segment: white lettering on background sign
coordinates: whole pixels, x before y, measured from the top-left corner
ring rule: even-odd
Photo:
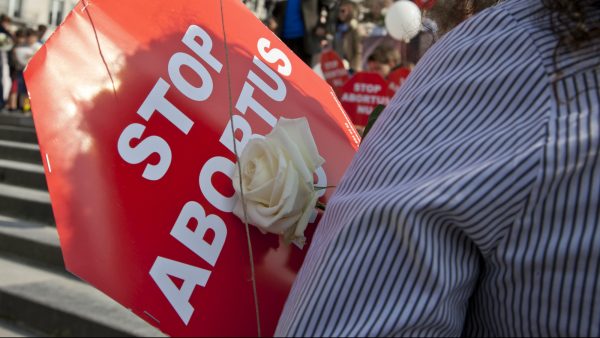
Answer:
[[[169,82],[160,77],[136,113],[147,122],[157,113],[161,115],[184,135],[188,135],[194,124],[190,118],[166,98],[167,93],[174,88],[193,101],[204,101],[210,98],[213,91],[213,76],[222,72],[223,64],[212,53],[213,42],[209,34],[199,26],[191,25],[182,40],[188,51],[175,53],[170,59],[168,66]],[[276,48],[270,48],[272,42],[265,38],[257,40],[257,51],[260,56],[253,56],[253,68],[248,73],[235,105],[236,113],[232,118],[237,134],[241,133],[240,139],[233,137],[230,120],[221,134],[220,143],[232,154],[241,152],[250,139],[264,136],[253,134],[252,127],[244,117],[248,114],[254,114],[270,126],[275,126],[277,119],[254,95],[257,89],[276,102],[285,101],[287,89],[281,76],[291,76],[292,64],[284,52]],[[171,230],[171,236],[212,267],[216,265],[227,238],[227,228],[221,217],[205,213],[204,207],[196,201],[188,201],[183,207]],[[149,274],[185,325],[189,324],[195,309],[189,302],[196,286],[205,287],[209,280],[212,271],[160,256],[155,260]],[[158,181],[167,174],[173,159],[171,149],[166,139],[157,135],[144,135],[146,128],[144,124],[132,123],[123,130],[118,141],[118,152],[124,161],[133,165],[146,164],[141,177],[150,181]],[[204,164],[199,174],[199,184],[201,192],[211,206],[225,213],[233,212],[234,197],[223,196],[213,185],[213,176],[219,172],[232,180],[235,164],[224,156],[215,156]],[[190,68],[202,81],[200,86],[191,84],[182,74],[182,67]],[[319,185],[326,186],[327,180],[324,170],[320,168],[316,171]],[[152,154],[158,154],[158,163],[147,163]],[[181,288],[174,284],[170,275],[183,281]],[[276,73],[265,62],[278,66]],[[208,232],[212,234],[210,242],[206,240]],[[137,141],[136,145],[132,147],[132,141]]]

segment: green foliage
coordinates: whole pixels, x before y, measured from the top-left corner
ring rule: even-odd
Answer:
[[[383,110],[385,109],[385,105],[377,105],[374,109],[372,113],[370,115],[366,126],[363,132],[362,138],[364,142],[364,140],[370,130],[380,115]]]

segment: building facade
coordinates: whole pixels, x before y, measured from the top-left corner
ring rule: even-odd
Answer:
[[[0,0],[0,13],[9,15],[15,21],[32,27],[41,24],[47,25],[51,28],[58,26],[64,19],[68,13],[75,5],[79,1],[75,0]]]

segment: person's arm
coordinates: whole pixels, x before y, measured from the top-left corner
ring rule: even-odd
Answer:
[[[547,76],[527,32],[513,21],[512,17],[494,8],[467,22],[440,41],[428,52],[399,91],[365,140],[330,202],[310,245],[310,249],[283,311],[276,334],[294,336],[460,336],[464,329],[471,296],[475,291],[486,260],[505,237],[522,209],[541,170],[540,160],[545,142],[549,96]]]
[[[16,47],[14,51],[16,66],[20,69],[18,70],[23,70],[26,66],[33,55],[32,51],[29,48],[25,47]]]
[[[354,28],[351,33],[352,35],[351,45],[352,53],[351,60],[349,60],[351,68],[356,72],[357,72],[362,70],[362,66],[361,62],[362,58],[362,37],[360,33],[358,28]]]
[[[320,17],[320,21],[324,18],[325,23],[320,25],[325,29],[327,35],[335,35],[335,29],[337,18],[338,8],[339,4],[339,0],[319,0],[320,7],[320,12],[322,12],[322,9],[325,9],[325,17]],[[318,15],[321,16],[321,13]]]

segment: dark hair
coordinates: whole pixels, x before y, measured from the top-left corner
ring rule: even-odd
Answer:
[[[589,19],[586,14],[591,10],[600,8],[600,1],[596,0],[541,0],[543,4],[551,13],[552,29],[558,39],[558,41],[554,49],[553,59],[554,65],[554,75],[552,83],[554,94],[558,99],[558,86],[559,80],[563,78],[564,74],[559,64],[559,56],[564,51],[576,51],[583,48],[594,46],[600,36],[600,23]],[[563,99],[567,101],[573,100],[576,96],[565,98]]]
[[[381,45],[376,47],[374,51],[368,56],[367,61],[372,62],[376,62],[384,64],[389,64],[393,66],[397,65],[401,60],[399,50],[391,46],[385,45]]]
[[[8,23],[12,22],[12,21],[11,17],[5,14],[0,14],[0,22],[10,22]]]
[[[33,30],[35,29],[27,28],[25,31],[25,35],[28,37],[35,36],[37,37],[37,31]]]
[[[600,37],[600,22],[591,20],[587,17],[587,13],[592,9],[596,8],[600,8],[600,1],[596,0],[542,0],[544,6],[552,12],[552,25],[555,32],[559,38],[559,46],[565,46],[571,48],[578,49],[581,45],[594,39]]]
[[[552,12],[553,27],[561,40],[561,45],[577,48],[585,41],[589,41],[596,37],[600,36],[600,22],[593,22],[587,18],[586,13],[591,9],[600,7],[600,1],[596,0],[540,0],[546,8]],[[486,8],[501,2],[503,0],[439,0],[430,12],[431,17],[438,23],[440,30],[442,34],[450,30],[470,16]]]
[[[26,37],[26,30],[24,29],[18,29],[15,33],[15,37],[20,38],[22,37]]]
[[[484,9],[497,4],[501,0],[438,0],[435,5],[428,13],[431,18],[438,24],[440,36],[449,31],[466,19]]]
[[[357,4],[353,1],[349,0],[341,0],[339,3],[338,7],[338,11],[342,6],[346,6],[346,5],[350,6],[351,10],[351,18],[353,19],[357,19],[359,14],[359,8]]]

